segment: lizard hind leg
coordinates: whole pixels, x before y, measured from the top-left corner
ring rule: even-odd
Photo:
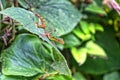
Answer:
[[[43,36],[41,37],[47,37],[51,34],[45,30],[47,29],[44,29],[44,33],[39,35]]]

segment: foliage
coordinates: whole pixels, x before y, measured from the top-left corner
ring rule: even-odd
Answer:
[[[120,71],[119,73],[120,66],[119,59],[120,53],[120,27],[119,22],[120,24],[119,10],[120,6],[119,5],[119,0],[112,0],[108,1],[102,0],[0,0],[0,80],[120,80]],[[45,27],[41,27],[42,24]],[[61,45],[61,41],[63,41]]]

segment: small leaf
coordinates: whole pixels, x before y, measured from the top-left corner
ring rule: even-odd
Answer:
[[[90,34],[85,34],[78,28],[74,30],[73,29],[73,33],[78,37],[84,41],[88,40],[93,36]]]
[[[21,4],[20,5],[27,9],[30,8],[30,5],[27,4],[25,0],[19,0],[17,1]],[[27,0],[27,1],[28,1],[29,0]]]
[[[85,10],[88,11],[99,14],[103,14],[106,15],[106,13],[102,8],[97,5],[98,4],[92,3],[94,4],[90,4],[88,7],[87,6]]]
[[[96,30],[95,29],[95,25],[92,23],[90,23],[88,27],[89,31],[94,34],[95,34]]]
[[[98,32],[99,31],[103,32],[104,30],[103,26],[102,26],[99,24],[95,24],[95,28]]]
[[[102,57],[107,57],[106,53],[105,52],[102,48],[103,47],[101,47],[92,41],[90,41],[86,43],[86,47],[88,50],[88,54],[93,55],[99,56]]]
[[[77,28],[73,30],[73,33],[78,37],[81,39],[84,39],[85,34],[78,28]]]
[[[96,43],[100,45],[105,51],[107,55],[107,59],[98,58],[94,59],[93,59],[90,57],[88,57],[84,65],[83,65],[79,67],[80,71],[87,73],[92,74],[98,75],[107,73],[115,70],[120,70],[118,69],[120,66],[120,47],[118,41],[117,42],[115,35],[116,37],[116,32],[115,32],[113,27],[104,27],[104,32],[97,32],[96,36],[95,34],[96,39]]]
[[[73,34],[69,34],[64,36],[63,37],[63,38],[65,42],[64,47],[67,48],[73,47],[81,44],[80,40],[74,35]]]
[[[120,20],[119,19],[115,19],[114,22],[114,27],[115,31],[119,31],[118,23]]]
[[[36,37],[36,36],[28,34],[22,34],[18,36],[12,45],[13,46],[11,46],[7,49],[2,52],[2,73],[6,75],[23,76],[28,76],[26,77],[33,76],[39,74],[41,75],[39,76],[41,76],[47,73],[48,74],[55,72],[59,72],[57,73],[65,75],[70,75],[70,71],[69,71],[68,67],[64,58],[59,51],[52,47],[41,43],[39,39],[39,38]]]
[[[85,41],[91,39],[92,37],[92,35],[91,34],[87,34],[85,35],[83,40]]]
[[[47,29],[53,28],[51,29],[56,30],[56,35],[58,36],[66,34],[73,30],[74,27],[76,26],[80,19],[80,13],[69,1],[65,0],[34,0],[34,3],[33,0],[27,0],[28,2],[31,6],[33,11],[39,13],[45,20],[47,24]],[[25,6],[29,4],[25,4],[23,0],[18,0],[20,4],[22,4],[23,7],[27,7],[28,6]]]
[[[81,65],[86,61],[87,55],[87,50],[88,49],[84,48],[77,49],[73,47],[71,50],[71,52],[74,58],[79,64],[80,65]]]
[[[80,25],[82,26],[80,26],[82,30],[85,34],[89,34],[90,33],[89,30],[88,26],[89,26],[87,22],[83,21],[80,21]]]

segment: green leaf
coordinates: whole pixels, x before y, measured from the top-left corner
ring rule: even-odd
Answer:
[[[120,49],[119,44],[116,39],[116,32],[115,32],[113,27],[104,27],[104,32],[97,32],[96,36],[95,34],[96,40],[96,44],[100,45],[105,51],[107,56],[107,59],[105,59],[97,57],[96,59],[92,59],[91,57],[88,57],[86,61],[83,65],[79,67],[80,71],[91,74],[103,74],[114,70],[118,70],[120,66]]]
[[[87,55],[87,50],[88,49],[84,48],[77,49],[73,47],[72,49],[71,47],[71,52],[73,56],[77,63],[79,63],[79,65],[81,65],[86,61]]]
[[[76,36],[84,41],[88,40],[93,36],[90,34],[85,34],[78,28],[77,28],[73,30],[73,32]]]
[[[78,38],[79,36],[79,38],[84,40],[84,38],[85,34],[78,28],[77,28],[73,30],[73,32]]]
[[[18,8],[10,7],[12,8],[8,8],[2,11],[0,11],[0,14],[2,14],[6,15],[19,22],[22,24],[24,29],[28,30],[28,31],[37,35],[41,38],[46,41],[53,46],[54,46],[46,36],[43,37],[41,34],[45,34],[44,29],[39,28],[34,24],[36,23],[35,20],[36,17],[35,16],[33,13],[24,9],[20,8],[16,7]]]
[[[22,7],[23,6],[24,8],[26,8],[26,9],[30,8],[30,6],[32,4],[28,5],[25,0],[18,0],[18,1]],[[28,1],[28,0],[27,0]],[[29,1],[30,1],[30,0]]]
[[[1,10],[5,9],[6,5],[6,4],[5,0],[0,0],[0,10]]]
[[[87,80],[81,73],[77,72],[75,72],[73,76],[73,80]]]
[[[73,47],[81,44],[80,40],[74,35],[73,34],[70,34],[63,36],[64,43],[65,41],[64,47],[67,48]]]
[[[2,11],[0,11],[0,13],[8,16],[19,22],[23,25],[24,29],[25,29],[33,33],[38,34],[43,33],[43,31],[39,31],[42,29],[37,28],[37,26],[35,24],[35,17],[33,13],[24,9],[20,8],[16,8],[13,7],[9,8],[8,8]],[[23,13],[24,13],[24,14],[23,15]]]
[[[49,77],[48,80],[72,80],[71,77],[66,76],[62,75],[57,75],[53,77]]]
[[[56,35],[58,36],[66,34],[73,30],[73,29],[79,21],[80,19],[80,13],[69,1],[65,0],[34,0],[34,3],[33,0],[26,0],[28,1],[27,4],[28,2],[31,6],[33,11],[39,13],[45,20],[47,24],[47,27],[48,29],[53,28],[51,29],[56,30]],[[20,4],[24,7],[26,6],[25,2],[22,0],[18,0]]]
[[[115,72],[108,73],[104,75],[103,80],[120,80],[120,76],[119,72],[115,71]]]
[[[103,57],[107,57],[106,53],[105,52],[102,48],[103,47],[101,47],[97,44],[92,41],[89,41],[87,42],[85,47],[87,48],[88,52],[88,54],[102,57],[105,58]]]
[[[94,4],[87,5],[89,6],[84,9],[87,11],[88,11],[99,14],[102,14],[106,15],[106,13],[102,8],[97,5],[98,4],[92,3]]]
[[[99,24],[95,24],[95,28],[98,32],[99,31],[103,32],[104,30],[103,26],[102,26]]]
[[[94,34],[96,33],[94,32],[96,32],[94,23],[90,23],[88,27],[89,31]]]
[[[88,26],[90,25],[85,21],[80,21],[80,25],[82,26],[80,26],[82,31],[86,34],[89,34],[90,32]]]
[[[2,14],[6,15],[19,22],[23,25],[23,28],[31,32],[32,33],[36,34],[42,38],[43,40],[47,39],[44,37],[44,38],[39,34],[44,34],[44,30],[39,28],[35,25],[35,15],[31,12],[21,8],[17,8],[11,7],[12,8],[8,8],[2,11],[0,11],[0,14]]]
[[[13,75],[18,76],[16,75],[25,76],[33,76],[39,74],[40,74],[40,76],[47,74],[51,74],[57,72],[60,74],[66,75],[70,76],[70,72],[67,65],[65,60],[64,58],[59,51],[47,44],[42,44],[40,40],[36,36],[28,34],[22,34],[18,36],[17,37],[13,44],[7,49],[2,52],[2,73],[6,75]]]

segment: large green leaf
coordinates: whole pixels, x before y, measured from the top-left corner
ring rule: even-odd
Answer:
[[[11,46],[7,49],[2,52],[2,70],[3,74],[8,75],[12,75],[29,76],[33,76],[39,74],[40,74],[40,76],[47,74],[52,74],[53,72],[53,74],[57,72],[60,74],[66,75],[70,75],[70,72],[68,68],[65,60],[59,51],[53,48],[49,45],[44,43],[42,46],[42,44],[39,39],[39,38],[36,37],[36,36],[28,34],[22,34],[18,36],[12,45],[13,46]]]
[[[21,23],[25,29],[31,32],[36,34],[39,34],[42,33],[42,31],[39,31],[41,29],[37,28],[37,26],[35,25],[35,17],[34,14],[31,12],[21,8],[14,8],[15,7],[8,8],[2,11],[0,11],[0,13],[8,16]],[[39,32],[38,31],[39,31]]]
[[[93,59],[89,57],[88,59],[87,57],[86,63],[82,65],[79,69],[87,73],[96,74],[100,74],[113,70],[120,69],[120,61],[119,63],[120,59],[120,48],[118,42],[116,41],[114,29],[110,27],[105,27],[105,31],[104,32],[100,32],[96,34],[96,43],[102,47],[105,51],[107,55],[107,58],[109,59],[103,59],[99,58]]]
[[[48,27],[54,29],[52,30],[56,30],[56,35],[58,36],[63,35],[71,31],[72,31],[72,30],[78,22],[80,19],[80,15],[79,11],[75,9],[75,8],[69,1],[65,0],[34,0],[34,3],[33,0],[27,0],[26,4],[24,0],[19,0],[19,2],[22,6],[26,8],[30,5],[31,5],[33,11],[38,13],[46,20],[47,26]]]
[[[19,22],[23,25],[23,28],[31,32],[40,36],[42,35],[39,35],[45,33],[43,32],[45,31],[39,28],[35,25],[35,17],[33,13],[24,9],[20,8],[16,8],[12,7],[10,8],[8,8],[2,11],[0,11],[0,13],[8,16]]]
[[[44,30],[40,28],[39,28],[34,24],[36,23],[35,20],[36,17],[35,16],[33,13],[24,9],[20,8],[16,7],[18,8],[10,7],[12,8],[8,8],[2,11],[0,11],[0,14],[2,14],[6,15],[19,22],[24,26],[22,27],[32,33],[36,34],[41,38],[46,41],[50,44],[52,45],[52,44],[49,39],[45,36],[43,38],[42,34],[45,34]]]

